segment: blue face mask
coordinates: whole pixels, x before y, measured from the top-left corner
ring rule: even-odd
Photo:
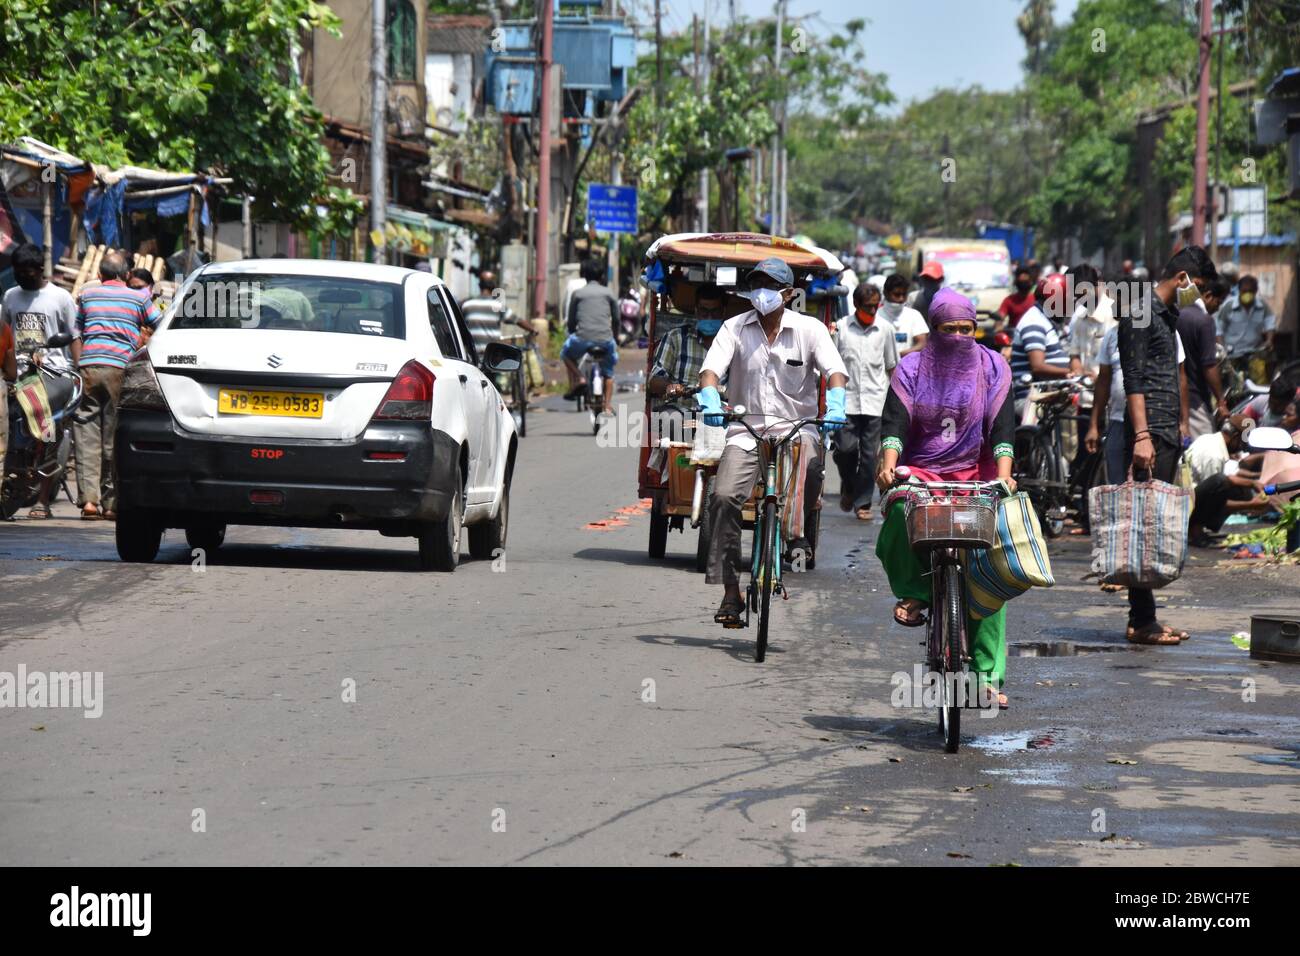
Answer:
[[[699,319],[696,323],[696,330],[701,336],[708,337],[714,337],[720,329],[723,323],[723,319]]]

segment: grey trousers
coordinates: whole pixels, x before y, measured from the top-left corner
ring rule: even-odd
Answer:
[[[1193,439],[1212,433],[1215,429],[1213,416],[1208,408],[1194,401],[1189,409],[1189,432]]]
[[[125,370],[109,366],[92,365],[80,369],[84,384],[83,396],[73,416],[74,438],[76,444],[78,500],[79,507],[92,503],[107,511],[115,510],[114,457],[114,435],[117,417],[117,407]]]
[[[714,490],[709,502],[709,515],[711,534],[706,580],[708,584],[738,585],[741,565],[741,512],[759,477],[758,449],[746,450],[735,445],[727,445],[720,460]],[[807,466],[802,479],[795,482],[795,493],[786,501],[786,513],[798,519],[789,521],[791,536],[801,536],[806,525],[808,513],[819,504],[824,475],[824,447],[822,442],[802,438],[801,461]]]

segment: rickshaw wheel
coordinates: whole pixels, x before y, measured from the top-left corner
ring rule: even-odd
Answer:
[[[670,519],[668,515],[662,513],[662,495],[655,495],[654,502],[650,515],[649,556],[655,559],[662,559],[665,555]]]

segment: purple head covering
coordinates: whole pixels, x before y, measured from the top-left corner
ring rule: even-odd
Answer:
[[[1010,390],[1011,371],[1001,356],[982,346],[973,337],[933,332],[941,323],[962,320],[976,322],[975,308],[966,297],[946,287],[935,294],[928,311],[932,331],[924,348],[901,358],[890,385],[910,415],[910,433],[905,438],[904,463],[943,473],[976,467],[992,458],[991,449],[985,449],[986,437]]]

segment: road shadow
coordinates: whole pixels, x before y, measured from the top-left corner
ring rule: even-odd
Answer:
[[[689,637],[673,635],[638,635],[636,639],[644,643],[665,646],[673,646],[719,650],[723,651],[737,661],[749,663],[754,663],[755,643],[753,639],[720,637],[710,638]],[[769,656],[782,654],[786,652],[779,647],[769,644],[767,652]],[[748,633],[744,630],[736,633]]]
[[[228,543],[206,557],[209,567],[267,568],[336,571],[429,573],[420,569],[417,549],[413,546],[408,550],[381,549],[347,546],[244,544]],[[165,563],[187,563],[192,559],[187,549],[182,555],[180,562],[169,561]],[[468,555],[461,554],[461,563],[468,563]]]
[[[695,570],[694,557],[689,555],[668,555],[662,559],[651,559],[644,550],[636,551],[607,548],[585,548],[574,553],[574,557],[580,560],[618,563],[630,566],[643,566],[676,571],[684,571],[693,574],[699,574]]]
[[[841,735],[857,743],[858,749],[871,750],[873,741],[882,746],[899,746],[912,752],[943,753],[944,741],[938,732],[938,714],[925,709],[884,718],[858,718],[840,715],[807,715],[803,718],[805,723],[819,731]],[[963,715],[963,744],[971,734],[967,732],[967,717]],[[980,718],[972,710],[969,719],[973,725]]]

